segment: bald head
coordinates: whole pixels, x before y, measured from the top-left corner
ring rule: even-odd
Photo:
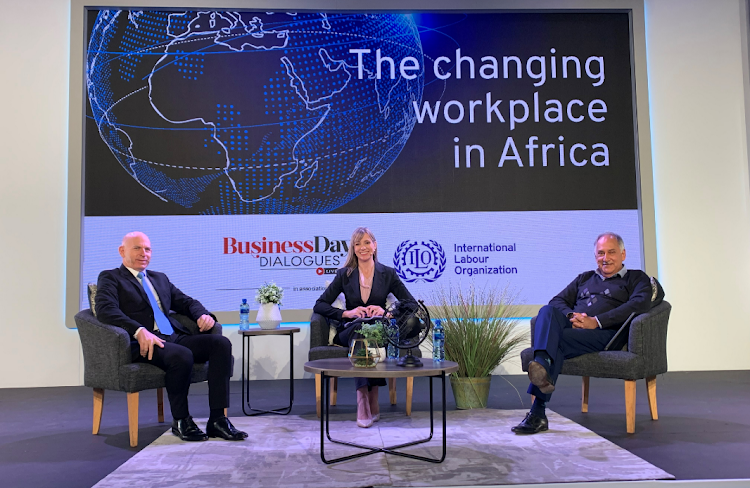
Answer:
[[[123,238],[122,243],[118,250],[124,265],[129,268],[134,269],[138,271],[142,271],[146,269],[150,261],[151,255],[151,244],[148,236],[141,232],[132,232],[127,234]]]

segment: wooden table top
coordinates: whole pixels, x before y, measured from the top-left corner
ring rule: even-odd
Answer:
[[[249,330],[238,330],[238,334],[245,336],[277,335],[290,335],[301,331],[299,327],[294,327],[282,326],[278,328],[274,329],[262,329],[258,326],[251,326]]]
[[[406,367],[398,366],[395,359],[381,360],[375,367],[369,368],[353,366],[348,358],[333,358],[331,359],[322,359],[306,362],[304,366],[304,371],[316,374],[324,373],[328,376],[339,377],[391,378],[408,377],[437,376],[441,371],[449,374],[458,370],[458,364],[450,361],[443,361],[437,362],[427,358],[420,358],[423,367]]]

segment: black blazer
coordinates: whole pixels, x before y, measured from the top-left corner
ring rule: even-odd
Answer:
[[[154,313],[147,296],[139,281],[123,264],[116,269],[102,271],[98,278],[95,306],[98,319],[107,324],[121,327],[127,331],[132,337],[140,326],[154,332]],[[147,270],[146,275],[156,291],[163,308],[169,316],[169,311],[173,311],[186,316],[195,321],[202,315],[207,314],[215,317],[206,310],[200,302],[186,295],[171,283],[165,274],[159,272]],[[168,317],[175,331],[185,334],[191,334],[176,319]]]
[[[358,268],[354,269],[351,275],[347,276],[348,268],[342,268],[338,270],[334,279],[316,302],[313,311],[327,318],[342,321],[343,310],[331,306],[340,293],[344,293],[346,301],[346,310],[350,310],[360,306],[376,305],[385,308],[387,295],[391,293],[399,300],[415,300],[398,276],[394,269],[376,262],[371,292],[367,303],[363,302],[360,293],[359,272]]]

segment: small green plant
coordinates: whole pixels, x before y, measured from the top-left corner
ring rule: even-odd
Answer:
[[[266,282],[260,287],[259,287],[255,298],[258,303],[263,304],[271,303],[281,305],[281,301],[283,296],[283,288],[280,287],[273,282]]]
[[[361,324],[353,336],[352,349],[350,356],[353,365],[357,367],[374,367],[378,362],[380,357],[377,351],[379,344],[385,344],[384,328],[382,323],[378,321],[373,323],[367,323]]]
[[[383,324],[378,321],[371,323],[365,323],[360,326],[358,333],[364,338],[377,344],[377,345],[384,344],[385,340]]]

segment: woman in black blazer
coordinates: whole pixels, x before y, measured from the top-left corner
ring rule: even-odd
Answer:
[[[381,264],[377,260],[377,242],[370,230],[365,227],[359,227],[353,232],[349,246],[347,259],[344,267],[338,270],[334,279],[314,305],[314,312],[328,318],[337,320],[343,323],[359,318],[385,315],[386,297],[392,293],[397,299],[415,301],[399,278],[394,269]],[[386,385],[385,379],[354,378],[357,391],[357,425],[366,428],[379,420],[378,387]],[[349,337],[356,327],[342,328],[334,339],[335,343],[348,347]],[[331,305],[343,291],[346,302],[346,310],[335,308]]]

